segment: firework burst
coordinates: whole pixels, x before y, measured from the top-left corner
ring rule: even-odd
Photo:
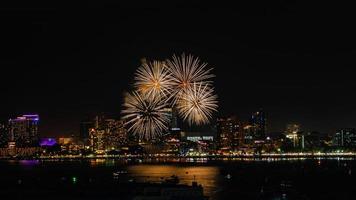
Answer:
[[[133,92],[132,94],[126,94],[124,105],[123,104],[124,110],[122,111],[123,119],[127,119],[126,125],[129,126],[128,130],[136,135],[141,139],[151,140],[157,137],[167,130],[167,125],[169,122],[169,116],[166,110],[167,106],[163,98],[155,97],[149,97],[141,94],[137,92]]]
[[[210,78],[214,77],[214,75],[210,73],[212,69],[206,69],[207,63],[201,63],[198,57],[195,57],[191,55],[187,56],[183,53],[180,58],[174,55],[172,59],[166,61],[166,64],[170,73],[172,77],[172,85],[173,91],[170,98],[174,99],[173,100],[173,104],[175,104],[179,98],[192,88],[193,84],[197,83],[206,85],[211,83]]]
[[[140,93],[144,94],[153,99],[157,97],[157,96],[161,98],[165,98],[170,95],[173,83],[170,73],[164,63],[160,61],[156,61],[150,62],[145,60],[137,71],[135,75],[135,83],[134,85]]]
[[[217,97],[214,93],[214,89],[210,88],[208,84],[194,83],[192,87],[189,88],[189,90],[185,90],[184,95],[181,95],[177,102],[177,106],[178,112],[183,119],[188,121],[189,125],[193,124],[200,125],[208,123],[212,116],[212,112],[217,110]]]

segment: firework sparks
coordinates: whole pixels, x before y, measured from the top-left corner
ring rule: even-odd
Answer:
[[[212,112],[217,110],[217,97],[214,93],[214,89],[210,88],[208,84],[194,83],[190,89],[185,91],[184,95],[181,95],[180,99],[178,100],[177,107],[179,113],[183,119],[188,121],[189,124],[193,124],[200,125],[208,123],[212,116]]]
[[[170,95],[172,87],[172,79],[170,73],[164,63],[160,61],[155,61],[151,62],[147,61],[144,61],[139,69],[137,70],[135,78],[135,86],[140,93],[146,95],[150,98],[154,98],[158,96],[164,98]]]
[[[185,93],[191,89],[194,83],[210,84],[209,79],[215,76],[209,72],[213,69],[206,69],[207,63],[201,63],[198,57],[194,57],[191,55],[186,56],[183,52],[182,57],[173,56],[172,60],[166,60],[166,64],[172,76],[172,85],[173,91],[171,94],[171,98],[173,98],[174,105],[180,97]]]
[[[166,110],[167,106],[165,102],[162,98],[154,97],[156,98],[149,98],[145,95],[142,95],[136,91],[131,94],[127,94],[125,98],[124,106],[123,115],[123,119],[127,119],[126,125],[129,126],[128,130],[132,132],[140,138],[148,140],[153,139],[157,137],[167,130],[167,125],[169,122],[169,116]]]

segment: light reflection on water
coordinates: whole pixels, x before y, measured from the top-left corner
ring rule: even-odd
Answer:
[[[308,172],[310,175],[316,168],[326,171],[332,175],[337,173],[341,169],[341,173],[347,174],[348,176],[352,176],[353,165],[355,158],[347,157],[342,157],[328,158],[322,157],[313,159],[299,157],[301,158],[233,158],[219,159],[197,158],[160,158],[138,159],[91,159],[61,160],[9,160],[0,162],[0,167],[6,167],[6,164],[12,167],[10,169],[17,165],[29,172],[33,169],[42,176],[41,172],[46,173],[55,167],[59,169],[56,174],[61,173],[69,168],[71,173],[74,172],[79,176],[85,174],[82,170],[93,173],[100,176],[104,176],[110,180],[112,173],[121,170],[127,170],[129,176],[134,178],[139,182],[161,182],[173,175],[178,176],[181,184],[186,184],[191,185],[194,180],[203,186],[205,195],[213,198],[220,191],[218,196],[226,191],[226,188],[232,187],[234,192],[236,188],[234,184],[240,184],[242,180],[255,180],[255,172],[260,173],[260,176],[266,176],[275,175],[278,179],[278,175],[283,172],[283,178],[287,177],[291,174],[286,168],[293,170],[296,173],[304,174]],[[265,172],[260,170],[260,167],[267,167],[272,166],[279,167],[278,173],[272,170],[274,167],[267,168]],[[227,173],[232,174],[232,179],[227,181],[226,177]],[[242,191],[249,187],[253,189],[256,185],[249,185],[242,189]],[[330,167],[335,167],[330,171]],[[335,160],[330,163],[329,160]]]
[[[18,181],[19,177],[25,183],[34,177],[39,178],[38,180],[55,181],[62,177],[69,178],[76,177],[75,181],[82,182],[86,180],[94,180],[93,183],[110,183],[113,179],[113,172],[122,171],[127,171],[129,179],[132,177],[139,182],[161,182],[173,175],[178,176],[181,184],[186,184],[191,185],[192,181],[196,181],[203,186],[205,195],[215,199],[221,200],[234,199],[239,195],[246,195],[239,199],[256,199],[254,195],[259,193],[261,185],[265,184],[265,180],[272,180],[269,182],[277,185],[286,180],[294,182],[300,193],[306,193],[312,197],[334,195],[348,191],[348,195],[352,195],[356,196],[352,187],[355,176],[351,171],[355,171],[356,162],[355,158],[347,157],[326,158],[322,157],[313,159],[300,157],[302,158],[228,158],[224,159],[196,158],[160,158],[138,159],[79,159],[67,160],[63,159],[45,160],[0,160],[0,176],[6,183]],[[313,188],[316,184],[330,189],[317,190],[317,187],[312,191],[305,188]],[[231,178],[227,179],[227,174],[231,174]],[[330,191],[330,194],[324,194],[324,191]]]
[[[219,173],[219,168],[215,166],[182,166],[160,165],[149,165],[143,164],[145,165],[140,165],[128,166],[127,170],[130,176],[134,177],[137,181],[160,182],[165,179],[173,175],[179,176],[180,183],[187,184],[191,185],[193,181],[196,181],[204,187],[204,193],[210,197],[218,188],[218,181],[223,177]]]
[[[35,166],[40,164],[40,161],[38,160],[20,160],[19,163],[24,166]]]

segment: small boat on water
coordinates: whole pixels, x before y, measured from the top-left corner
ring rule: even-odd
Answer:
[[[283,180],[278,183],[265,182],[267,183],[261,187],[260,194],[258,199],[261,200],[303,200],[307,199],[307,198],[298,192],[291,181],[283,181]]]
[[[120,171],[114,172],[113,175],[115,176],[124,175],[122,174],[127,174],[128,172],[124,170],[122,170]]]
[[[233,177],[229,174],[228,173],[225,177],[227,178],[225,179],[231,179]]]
[[[172,176],[166,179],[165,178],[165,183],[176,184],[180,183],[179,182],[179,177],[175,175],[172,175]]]
[[[144,183],[144,186],[137,183],[137,187],[141,188],[141,190],[135,190],[137,191],[132,200],[208,200],[209,198],[205,196],[203,191],[203,187],[196,182],[192,182],[192,185],[172,184],[165,182],[160,183]],[[178,177],[173,175],[172,177]],[[172,178],[175,179],[177,178]]]
[[[116,180],[117,178],[118,180],[119,176],[127,174],[128,172],[124,170],[120,170],[122,171],[113,172],[113,176]]]

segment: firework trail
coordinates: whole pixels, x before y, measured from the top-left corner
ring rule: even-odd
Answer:
[[[123,103],[124,110],[122,111],[123,117],[127,122],[125,124],[129,126],[128,130],[132,132],[140,138],[148,140],[153,139],[159,136],[167,130],[167,125],[169,122],[169,114],[166,109],[167,105],[164,99],[157,97],[150,97],[143,95],[137,92],[133,92],[132,94],[126,93],[124,105]]]
[[[144,61],[137,71],[135,75],[135,81],[134,85],[137,90],[142,94],[147,96],[153,99],[157,97],[163,98],[167,98],[171,93],[172,88],[173,84],[171,75],[164,63],[160,61],[154,61],[152,62],[148,61]]]
[[[214,93],[214,89],[207,84],[198,83],[194,83],[192,87],[184,92],[181,96],[177,102],[177,106],[178,112],[183,119],[187,121],[191,126],[191,124],[202,125],[208,123],[212,116],[212,112],[217,110],[218,105],[217,104],[217,97]]]
[[[186,56],[184,53],[179,57],[174,54],[171,60],[166,60],[166,64],[171,75],[172,81],[172,89],[173,89],[171,94],[170,99],[172,99],[173,104],[176,104],[177,100],[188,91],[190,91],[195,83],[207,84],[211,84],[210,78],[214,77],[214,75],[210,73],[212,69],[206,69],[207,63],[201,63],[198,57],[195,57],[191,55]]]

